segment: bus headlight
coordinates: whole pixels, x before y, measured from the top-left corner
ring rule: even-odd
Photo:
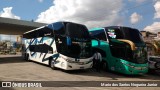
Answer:
[[[123,62],[122,63],[122,64],[132,68],[136,67],[129,64],[127,64]]]
[[[60,57],[70,63],[74,63],[75,61],[72,59],[66,58],[62,56]]]
[[[70,59],[66,59],[67,62],[71,63],[75,63],[76,62]]]

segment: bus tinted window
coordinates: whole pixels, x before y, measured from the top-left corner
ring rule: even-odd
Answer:
[[[127,28],[122,28],[126,30],[124,30],[125,36],[125,38],[130,40],[134,42],[135,43],[143,42],[142,36],[141,35],[139,31],[135,29]]]
[[[38,45],[31,45],[30,44],[29,49],[31,52],[35,52],[48,53],[53,53],[53,50],[51,46],[44,44],[40,44]]]
[[[53,30],[52,29],[47,27],[44,27],[38,30],[36,30],[34,31],[29,33],[23,34],[23,38],[27,38],[28,39],[41,37],[48,36],[53,37]]]
[[[64,35],[65,33],[65,31],[64,26],[62,22],[58,22],[54,23],[47,27],[52,27],[52,25],[55,33],[55,34],[59,34]]]
[[[37,37],[45,37],[45,36],[49,37],[53,37],[53,30],[47,27],[43,28],[43,29],[38,31],[37,33]]]
[[[135,43],[138,43],[143,42],[142,36],[141,36],[140,32],[136,29],[129,28],[125,27],[120,28],[116,27],[117,28],[106,28],[106,32],[109,39],[115,38],[116,39],[125,39],[130,40]]]
[[[72,38],[89,38],[89,33],[87,28],[83,25],[78,24],[68,23],[66,26],[67,29],[66,34]]]
[[[92,31],[90,32],[91,36],[100,40],[102,40],[106,41],[106,36],[104,30],[95,30],[97,31]]]
[[[23,33],[23,38],[32,39],[30,38],[35,38],[36,36],[36,31],[33,32],[24,34]]]

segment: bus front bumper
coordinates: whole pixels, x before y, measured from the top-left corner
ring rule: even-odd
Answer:
[[[146,74],[148,71],[148,67],[146,66],[142,66],[128,67],[127,65],[126,70],[126,74],[139,75]]]
[[[93,62],[90,62],[86,64],[83,64],[83,62],[81,63],[66,63],[68,64],[64,66],[67,66],[63,68],[66,70],[74,70],[87,69],[92,68],[93,64]]]
[[[131,75],[139,75],[146,74],[147,73],[149,68],[148,69],[148,64],[143,64],[139,65],[141,64],[137,65],[132,65],[123,63],[124,69],[123,71],[122,69],[123,73]]]

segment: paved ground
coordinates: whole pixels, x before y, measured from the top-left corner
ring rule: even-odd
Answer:
[[[20,56],[11,56],[13,55],[8,56],[4,56],[0,55],[0,81],[147,81],[160,80],[160,76],[157,74],[152,73],[144,75],[138,76],[128,76],[121,74],[110,72],[105,72],[103,71],[100,73],[94,71],[89,69],[90,70],[84,70],[72,71],[68,72],[61,70],[53,70],[48,67],[48,66],[40,64],[33,62],[27,62],[21,59]],[[69,88],[63,87],[56,87],[50,88],[46,87],[48,88],[23,88],[24,89],[30,89],[46,90],[86,90],[134,90],[138,89],[145,90],[160,90],[160,87],[145,87],[141,88],[133,87],[120,87],[122,88],[116,87],[67,87]],[[0,88],[1,89],[6,90],[4,89],[11,90],[21,90],[22,88]]]

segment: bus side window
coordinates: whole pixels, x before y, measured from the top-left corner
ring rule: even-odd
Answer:
[[[100,30],[96,31],[92,31],[91,33],[91,36],[94,38],[96,38],[100,40],[106,41],[106,36],[104,30]]]
[[[58,35],[55,35],[55,38],[57,50],[60,54],[62,52],[66,49],[66,38],[62,36]]]
[[[35,45],[30,45],[29,48],[30,51],[34,51],[35,47]]]

